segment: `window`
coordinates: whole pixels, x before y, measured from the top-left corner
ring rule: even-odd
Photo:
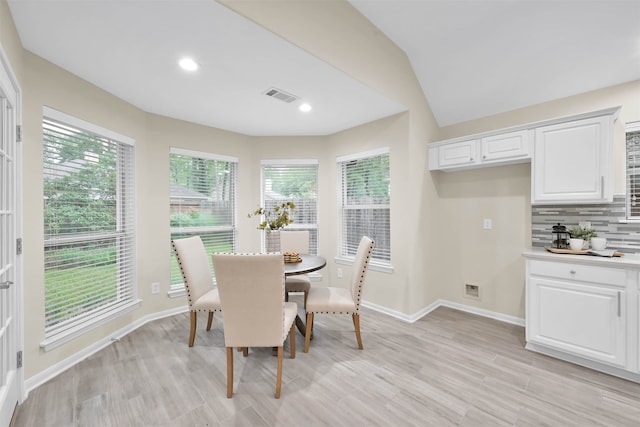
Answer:
[[[627,219],[640,220],[640,122],[628,123],[626,127],[627,181]]]
[[[135,283],[134,140],[48,108],[43,111],[44,212],[45,296],[45,341],[42,345],[45,349],[50,349],[89,328],[137,306]]]
[[[389,152],[388,148],[385,148],[337,158],[338,166],[340,193],[339,207],[340,211],[339,258],[353,259],[361,238],[365,235],[371,237],[375,242],[374,250],[372,256],[372,268],[377,264],[382,267],[389,266],[391,262],[390,243],[390,173]]]
[[[317,196],[318,164],[317,160],[265,160],[261,161],[262,169],[262,206],[272,211],[275,206],[287,201],[292,201],[296,206],[294,222],[287,226],[286,230],[308,230],[310,235],[310,254],[317,254],[318,237],[317,218]]]
[[[236,224],[235,220],[236,204],[236,181],[237,159],[229,157],[172,148],[170,155],[170,227],[172,240],[196,235],[200,236],[208,253],[219,252],[235,252]],[[171,248],[171,282],[173,290],[184,290],[183,279],[173,251]],[[211,259],[208,260],[212,269]]]

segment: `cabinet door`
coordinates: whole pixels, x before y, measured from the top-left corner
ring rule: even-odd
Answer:
[[[438,163],[440,168],[454,167],[469,166],[479,162],[477,151],[477,140],[469,140],[456,143],[448,144],[440,146],[438,150]]]
[[[530,158],[529,145],[529,130],[513,132],[481,138],[481,144],[482,162],[489,162],[521,159],[525,161]]]
[[[530,276],[527,286],[527,328],[526,332],[528,341],[604,363],[624,367],[626,355],[626,323],[624,310],[626,291]]]
[[[573,203],[577,202],[596,203],[612,202],[612,183],[611,128],[611,116],[603,116],[537,128],[535,132],[534,151],[532,162],[532,203]]]

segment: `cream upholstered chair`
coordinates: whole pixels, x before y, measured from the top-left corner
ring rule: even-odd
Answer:
[[[296,252],[300,254],[309,254],[309,231],[280,231],[280,250],[282,253],[289,252]],[[285,300],[288,300],[289,292],[300,292],[304,293],[304,305],[306,308],[306,302],[311,283],[307,274],[286,277],[285,284],[286,293],[285,294]]]
[[[358,247],[353,266],[353,270],[350,289],[331,287],[314,287],[310,289],[307,301],[306,312],[306,328],[304,352],[308,352],[313,329],[314,314],[318,313],[325,314],[352,314],[356,337],[359,349],[363,349],[360,331],[360,312],[361,294],[368,265],[374,245],[374,241],[365,235],[361,240]]]
[[[282,254],[213,254],[212,259],[224,314],[224,332],[227,355],[227,397],[233,397],[233,347],[244,348],[246,357],[248,347],[277,347],[276,399],[280,397],[282,374],[283,345],[288,333],[290,337],[290,356],[295,359],[295,330],[293,326],[297,311],[296,303],[284,301],[284,258]]]
[[[193,347],[195,339],[197,320],[197,314],[200,310],[208,312],[207,331],[211,329],[214,312],[221,311],[221,305],[218,290],[214,285],[206,251],[203,242],[199,236],[192,236],[192,237],[181,239],[176,239],[172,241],[174,250],[183,278],[186,290],[190,312],[190,326],[189,347]]]

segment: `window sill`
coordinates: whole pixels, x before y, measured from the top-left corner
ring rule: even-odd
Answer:
[[[167,296],[170,298],[177,298],[181,297],[186,296],[186,290],[183,284],[179,286],[174,286],[168,291]]]
[[[394,267],[390,264],[384,263],[377,261],[369,261],[368,267],[370,270],[382,272],[390,274],[394,272]],[[354,260],[353,258],[339,257],[335,257],[334,260],[336,264],[349,265],[353,265]]]
[[[67,330],[58,333],[46,339],[40,343],[40,347],[46,352],[56,348],[70,341],[87,332],[103,325],[114,319],[137,309],[141,306],[142,301],[141,299],[137,299],[121,306],[113,310],[90,319]]]

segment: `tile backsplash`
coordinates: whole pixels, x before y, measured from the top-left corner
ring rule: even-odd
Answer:
[[[614,196],[613,202],[609,204],[588,205],[584,204],[549,206],[532,206],[532,247],[539,247],[550,246],[552,238],[552,227],[559,223],[566,226],[568,230],[582,222],[590,222],[592,228],[596,230],[599,237],[607,237],[608,248],[614,248],[622,252],[631,253],[640,253],[640,223],[629,223],[619,222],[626,219],[626,204],[624,195]]]

